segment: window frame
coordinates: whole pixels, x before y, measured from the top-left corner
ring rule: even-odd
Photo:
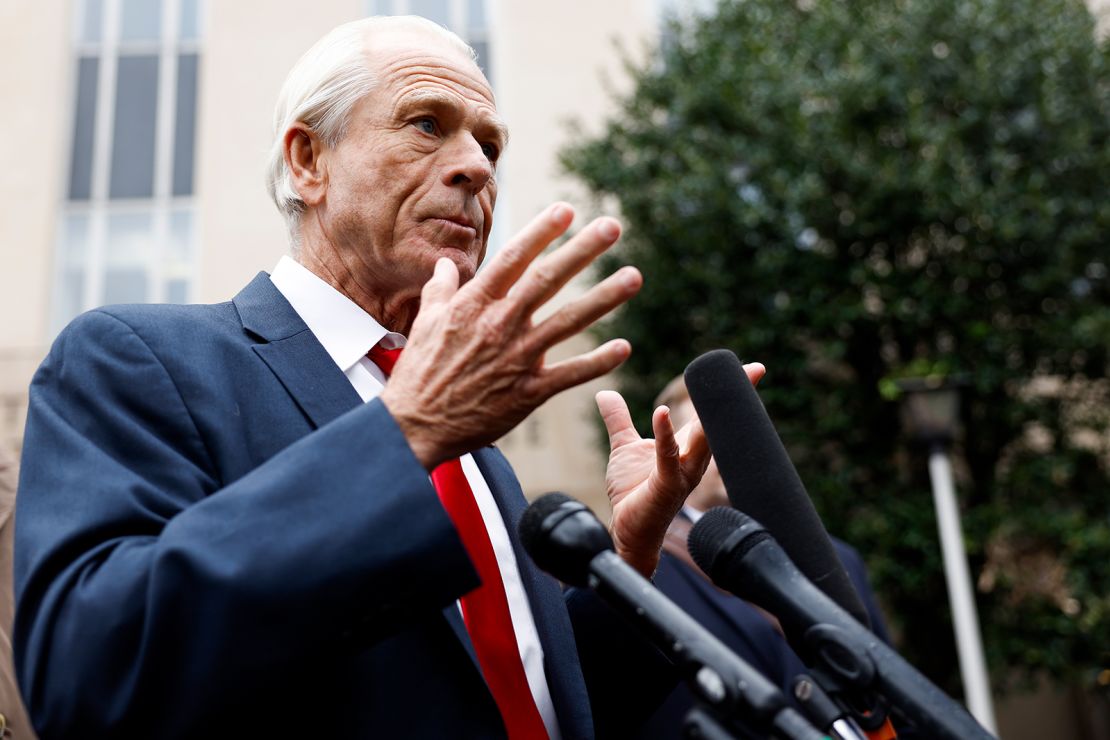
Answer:
[[[203,63],[202,36],[206,3],[195,0],[161,0],[160,32],[157,40],[122,40],[123,0],[73,0],[73,23],[70,42],[71,83],[67,138],[68,154],[56,232],[51,303],[51,329],[55,333],[73,318],[67,308],[75,304],[79,312],[104,304],[108,271],[109,223],[114,215],[149,214],[152,220],[148,246],[139,266],[146,276],[146,302],[166,302],[170,280],[186,280],[185,300],[196,300],[201,266],[197,247],[196,174],[199,97],[199,72]],[[155,55],[158,64],[155,115],[152,192],[150,197],[112,198],[110,191],[119,61],[122,56]],[[192,183],[189,194],[173,195],[179,58],[191,54],[197,56],[198,76],[193,104]],[[71,199],[71,186],[77,141],[78,69],[84,58],[97,59],[90,181],[87,198]],[[170,264],[165,257],[177,246],[170,221],[182,211],[190,214],[188,268]],[[89,225],[84,237],[84,252],[75,260],[67,238],[70,221],[84,215]],[[65,300],[66,274],[77,265],[83,270],[83,288],[78,301]],[[182,8],[186,3],[195,3],[197,38],[180,39]],[[99,5],[100,23],[97,41],[85,40],[86,15],[95,11],[94,5]]]

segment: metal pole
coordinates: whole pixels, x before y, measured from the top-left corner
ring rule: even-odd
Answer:
[[[947,587],[951,607],[961,675],[969,711],[991,734],[998,735],[973,589],[969,573],[951,467],[945,448],[940,444],[935,444],[930,451],[929,466],[944,564]]]

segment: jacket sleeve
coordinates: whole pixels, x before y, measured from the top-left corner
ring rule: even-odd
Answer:
[[[890,635],[889,630],[875,594],[870,584],[866,565],[861,555],[855,548],[836,537],[831,537],[835,549],[869,617],[871,631],[887,644],[893,644]]]
[[[15,648],[23,692],[42,737],[172,737],[209,712],[236,705],[249,692],[262,692],[282,681],[299,661],[355,650],[417,610],[444,607],[478,581],[428,478],[382,403],[364,404],[298,441],[230,485],[222,484],[188,407],[163,363],[130,325],[107,313],[93,312],[77,320],[60,337],[32,383],[17,508]]]

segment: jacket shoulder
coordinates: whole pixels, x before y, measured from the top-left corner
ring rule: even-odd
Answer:
[[[228,301],[214,304],[125,304],[104,306],[87,312],[73,321],[67,329],[83,329],[88,325],[110,320],[125,324],[137,333],[144,334],[163,332],[188,332],[203,327],[211,329],[231,327],[241,331],[242,325],[233,303]]]
[[[92,342],[106,342],[123,334],[134,335],[158,355],[162,350],[183,351],[224,338],[243,338],[244,329],[232,302],[213,304],[178,305],[170,304],[138,304],[114,305],[93,309],[78,316],[57,336],[50,354],[66,353]]]

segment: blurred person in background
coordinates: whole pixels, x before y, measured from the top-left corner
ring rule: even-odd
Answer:
[[[705,511],[713,507],[731,505],[716,463],[711,459],[703,477],[667,530],[662,556],[654,580],[656,586],[738,655],[759,670],[789,697],[793,697],[793,682],[796,676],[809,671],[788,644],[775,617],[758,607],[716,587],[692,559],[686,546],[689,531]],[[694,697],[685,684],[679,684],[643,727],[637,737],[658,740],[679,738],[686,715],[694,704]],[[872,630],[886,642],[890,642],[888,631],[868,581],[864,562],[856,550],[838,538],[830,538],[870,618]],[[682,376],[670,380],[654,403],[669,407],[673,424],[686,424],[696,420],[696,412]],[[762,376],[761,366],[753,375]]]
[[[16,495],[17,467],[13,457],[4,445],[0,444],[0,738],[11,738],[15,740],[33,740],[34,735],[18,690],[12,659],[11,641],[10,637],[14,612],[14,601],[12,580],[13,516]]]

